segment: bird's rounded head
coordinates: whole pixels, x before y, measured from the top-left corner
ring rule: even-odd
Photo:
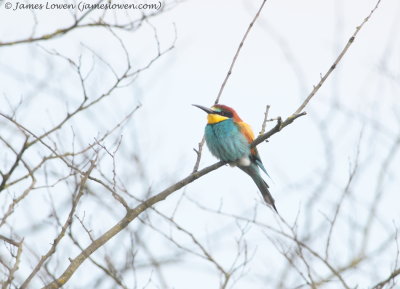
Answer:
[[[228,106],[220,104],[216,104],[210,108],[207,108],[203,106],[197,105],[193,105],[201,109],[207,113],[208,114],[207,118],[208,122],[208,124],[212,124],[220,122],[231,118],[232,119],[236,122],[242,122],[241,118],[238,115],[234,109]]]

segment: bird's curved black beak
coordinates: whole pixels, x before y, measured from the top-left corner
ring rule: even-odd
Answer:
[[[216,113],[214,111],[209,108],[199,105],[193,104],[192,105],[201,109],[207,113],[210,114]]]

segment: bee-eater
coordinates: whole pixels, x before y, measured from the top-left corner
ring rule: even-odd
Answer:
[[[205,128],[205,139],[208,147],[212,154],[219,159],[233,165],[237,166],[251,177],[259,189],[266,203],[272,206],[277,211],[272,197],[268,189],[268,185],[263,179],[260,174],[260,167],[268,176],[268,174],[261,160],[258,152],[256,148],[251,148],[250,145],[254,139],[254,134],[251,128],[247,123],[243,122],[234,109],[225,105],[219,104],[209,108],[199,105],[193,105],[208,113],[207,120],[208,122]]]

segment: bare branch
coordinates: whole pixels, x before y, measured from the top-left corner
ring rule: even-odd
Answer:
[[[96,161],[92,161],[90,166],[83,176],[80,182],[78,194],[74,197],[69,215],[60,232],[54,240],[53,244],[49,250],[46,254],[42,256],[40,260],[31,273],[21,286],[20,289],[26,289],[32,279],[39,271],[45,262],[53,255],[56,250],[56,248],[64,236],[66,231],[69,226],[71,226],[74,214],[80,199],[83,195],[85,191],[86,183],[90,174],[96,165]]]
[[[391,282],[394,281],[395,278],[400,275],[400,268],[398,268],[392,272],[386,279],[380,282],[373,287],[371,288],[374,289],[383,289],[384,287],[385,286]]]
[[[136,208],[128,210],[127,214],[120,221],[92,243],[75,258],[73,259],[68,267],[60,277],[55,281],[42,288],[44,289],[52,289],[59,288],[68,281],[71,276],[86,259],[95,251],[102,246],[127,226],[131,222],[143,212],[155,204],[165,199],[174,192],[201,177],[219,168],[225,164],[222,160],[199,171],[190,174],[190,175],[154,196],[144,201],[139,205]],[[265,134],[256,139],[251,146],[253,147],[261,143],[261,142],[282,129],[292,122],[298,117],[305,114],[303,113],[296,117],[287,119],[284,124],[279,122],[275,127]]]
[[[0,184],[0,193],[6,186],[6,184],[11,175],[18,165],[18,164],[20,161],[24,152],[25,152],[28,147],[28,141],[29,137],[26,137],[21,149],[20,150],[18,154],[17,153],[16,158],[14,162],[7,173],[3,174],[2,175],[2,181]]]
[[[268,122],[268,117],[270,106],[271,105],[267,105],[266,108],[266,110],[264,114],[264,119],[262,125],[261,132],[260,130],[259,135],[261,135],[265,133],[266,126],[267,120]]]
[[[308,96],[295,112],[294,114],[296,115],[302,112],[311,99],[318,91],[330,75],[340,62],[354,41],[357,35],[361,29],[368,21],[372,15],[376,10],[380,4],[381,0],[378,0],[375,6],[371,11],[370,13],[356,29],[352,36],[349,39],[347,43],[332,65],[320,80],[318,84],[316,85]]]
[[[232,73],[233,68],[235,64],[240,52],[247,37],[253,26],[260,14],[267,0],[263,0],[258,10],[246,31],[237,49],[230,66],[227,74],[222,84],[214,104],[218,104],[223,91],[226,84],[229,78]]]
[[[198,149],[196,150],[195,148],[194,151],[196,152],[197,156],[196,160],[192,173],[197,172],[195,171],[199,171],[198,170],[200,163],[202,151],[203,147],[205,143],[205,139],[204,135],[201,141],[200,141],[198,145]]]

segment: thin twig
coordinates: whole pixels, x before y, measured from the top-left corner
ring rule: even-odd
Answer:
[[[90,255],[120,232],[142,213],[155,204],[165,199],[173,193],[199,178],[219,168],[226,163],[222,161],[220,161],[203,169],[193,173],[154,196],[144,201],[136,207],[129,210],[121,220],[93,242],[75,258],[71,260],[71,263],[59,278],[42,288],[43,289],[54,289],[61,288],[71,277],[79,267]],[[305,114],[305,112],[296,117],[290,117],[285,121],[285,125],[279,121],[277,125],[265,134],[256,139],[251,145],[253,147],[259,144],[264,140],[278,132],[292,122],[298,117]]]
[[[44,289],[57,288],[62,287],[71,277],[86,259],[94,252],[123,230],[135,219],[142,213],[155,204],[165,199],[174,192],[210,172],[215,170],[224,165],[224,162],[220,161],[203,169],[190,174],[185,178],[143,202],[136,207],[127,211],[126,215],[116,224],[94,241],[76,257],[70,260],[71,262],[59,278],[42,288]],[[250,146],[254,147],[259,144],[291,123],[299,117],[306,114],[302,111],[316,92],[324,82],[323,80],[313,91],[311,97],[309,96],[295,113],[289,116],[284,122],[279,117],[276,126],[266,133],[258,137]],[[305,244],[296,239],[297,244],[322,261],[339,279],[346,289],[348,287],[345,282],[333,267],[317,253]],[[231,67],[223,84],[222,83],[221,89],[216,101],[217,104],[223,89],[232,71],[233,67],[243,43],[252,27],[266,1],[264,0],[256,16],[246,32],[245,36],[242,41],[232,63]],[[363,25],[370,17],[377,7],[377,6],[360,26],[356,28],[356,35]],[[348,48],[348,46],[339,56],[339,62]],[[328,77],[331,72],[328,72],[324,79]],[[286,237],[293,239],[293,236],[287,235]],[[333,70],[336,63],[330,68]],[[349,46],[354,39],[355,35],[350,42]]]
[[[23,240],[19,242],[17,248],[17,253],[15,257],[15,262],[9,273],[9,275],[7,279],[2,285],[2,289],[11,288],[11,285],[14,279],[16,271],[19,269],[19,264],[20,264],[23,246]]]
[[[375,6],[371,11],[370,13],[359,26],[356,27],[355,31],[351,37],[349,39],[347,43],[343,49],[334,62],[325,74],[320,80],[318,84],[314,87],[312,91],[296,111],[295,114],[298,114],[303,111],[303,110],[312,98],[320,88],[329,76],[339,63],[350,47],[354,41],[356,36],[364,25],[364,24],[368,22],[368,21],[372,15],[376,10],[380,4],[381,0],[378,0]]]
[[[12,239],[0,234],[0,240],[1,240],[10,244],[16,247],[18,247],[20,244],[20,242],[18,242]]]
[[[224,80],[221,86],[214,104],[218,104],[223,91],[227,82],[229,78],[232,73],[233,68],[236,62],[241,50],[248,35],[254,25],[255,22],[259,16],[267,0],[263,0],[263,1],[257,12],[253,18],[246,31],[236,51]],[[197,172],[201,159],[203,146],[205,141],[204,136],[203,137],[199,144],[198,150],[195,150],[197,156],[193,171],[193,172]]]
[[[232,73],[233,68],[235,64],[241,50],[245,41],[255,22],[259,16],[267,0],[263,0],[263,1],[257,12],[254,17],[246,31],[233,58],[232,62],[230,66],[226,76],[222,84],[214,104],[218,104],[222,93],[227,82],[229,78]]]
[[[21,286],[20,289],[26,289],[32,279],[39,271],[43,265],[55,252],[58,245],[64,236],[67,228],[71,226],[74,214],[80,199],[84,194],[87,181],[90,174],[96,165],[96,161],[91,161],[91,165],[85,174],[83,175],[79,185],[79,191],[77,195],[73,199],[72,206],[69,214],[67,219],[61,229],[60,233],[58,234],[49,250],[46,254],[42,256],[40,260],[31,273]]]
[[[261,135],[265,133],[266,126],[267,120],[268,122],[268,117],[270,106],[271,105],[267,105],[266,108],[266,110],[264,114],[264,119],[262,125],[261,132],[260,130],[259,135]]]
[[[357,150],[353,168],[350,171],[348,180],[346,185],[342,193],[339,201],[336,207],[333,218],[330,222],[330,226],[327,238],[325,249],[325,259],[328,260],[329,258],[329,251],[331,239],[335,225],[339,216],[339,215],[341,208],[346,196],[348,196],[350,192],[350,188],[354,181],[355,177],[358,172],[359,164],[360,149],[362,136],[362,132],[361,131],[357,147]]]
[[[194,151],[196,152],[197,156],[196,160],[192,173],[197,172],[200,164],[201,157],[201,153],[205,142],[205,138],[204,135],[201,141],[200,141],[198,145],[198,149],[196,150],[195,148]]]
[[[392,281],[399,275],[400,275],[400,268],[394,270],[386,279],[376,284],[372,289],[380,289],[384,288],[385,285]]]
[[[27,147],[29,137],[27,135],[25,139],[25,140],[19,152],[16,156],[16,158],[14,162],[7,173],[3,174],[2,175],[2,181],[0,184],[0,193],[6,186],[6,184],[8,180],[11,176],[14,171],[17,167],[22,158],[23,153],[25,152],[28,147],[28,145]]]

